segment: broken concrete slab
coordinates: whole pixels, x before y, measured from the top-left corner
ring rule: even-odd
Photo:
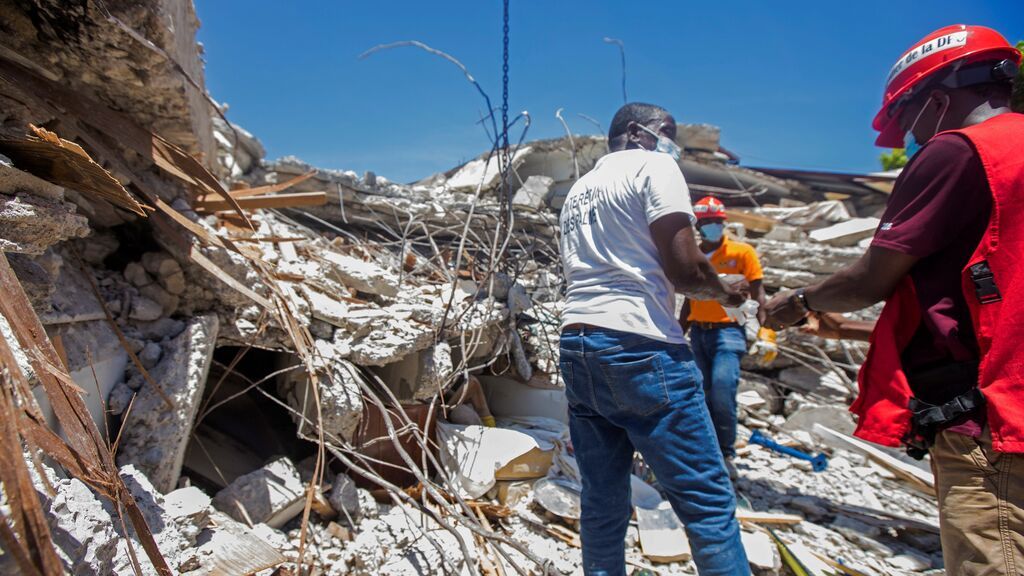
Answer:
[[[685,532],[683,526],[668,501],[661,501],[654,507],[635,507],[639,531],[640,546],[644,556],[653,562],[664,563],[688,560],[692,555],[692,550]]]
[[[412,402],[415,394],[426,395],[426,391],[421,390],[419,385],[421,372],[423,368],[423,361],[422,356],[429,353],[429,349],[410,354],[400,360],[378,367],[371,368],[373,372],[401,402]],[[439,391],[435,384],[434,390],[435,394]]]
[[[187,519],[189,524],[196,527],[205,526],[208,522],[211,510],[212,500],[206,493],[194,486],[176,489],[164,496],[164,509],[168,517],[176,520]]]
[[[347,318],[349,315],[349,305],[343,300],[339,298],[330,296],[309,286],[301,285],[302,293],[309,304],[310,311],[314,319],[320,320],[336,327],[345,327],[348,325]]]
[[[66,568],[82,574],[113,574],[120,536],[115,529],[110,515],[101,502],[84,483],[76,478],[60,480],[55,486],[56,493],[49,505],[48,518],[56,550]]]
[[[165,344],[161,362],[149,373],[175,405],[170,410],[159,392],[148,383],[143,385],[137,396],[128,421],[124,426],[117,456],[119,464],[134,464],[144,471],[158,489],[165,492],[175,488],[180,472],[191,430],[205,385],[217,337],[219,324],[216,315],[207,315],[192,319],[181,334]]]
[[[515,193],[512,200],[513,205],[522,206],[534,209],[539,209],[544,205],[550,194],[552,186],[554,185],[554,179],[548,176],[540,175],[534,175],[528,177],[521,187]]]
[[[327,273],[336,275],[341,282],[350,287],[362,292],[384,296],[393,297],[398,294],[398,278],[396,274],[376,264],[329,250],[325,250],[317,253],[327,265]]]
[[[322,418],[321,425],[325,434],[349,441],[353,439],[362,417],[363,403],[359,382],[363,377],[356,366],[345,360],[337,358],[325,358],[324,374],[319,376],[317,383],[320,404],[319,413]],[[316,402],[308,375],[302,370],[293,370],[280,377],[278,384],[278,392],[292,408],[302,415],[293,414],[292,418],[298,426],[299,435],[315,436],[314,424],[318,423]]]
[[[852,435],[856,426],[852,414],[843,406],[832,405],[824,406],[803,405],[788,417],[782,427],[784,430],[792,432],[799,431],[805,431],[815,437],[814,424],[819,423],[844,434]]]
[[[278,551],[284,536],[277,531],[263,524],[257,524],[251,529],[223,514],[215,512],[212,516],[213,523],[198,536],[196,554],[200,566],[195,572],[189,572],[189,576],[222,576],[238,574],[257,574],[281,564],[288,560]]]
[[[852,216],[848,208],[842,201],[834,200],[829,200],[814,203],[803,206],[763,207],[752,210],[757,214],[773,218],[787,225],[806,230],[812,230],[851,220]]]
[[[279,528],[298,514],[304,506],[305,487],[297,469],[290,459],[283,457],[238,478],[225,488],[217,493],[212,502],[214,507],[238,521],[246,523],[264,523],[274,528]]]
[[[782,565],[782,561],[777,547],[767,533],[762,531],[753,532],[741,531],[741,539],[749,562],[751,566],[760,570],[777,571],[781,569]]]
[[[564,389],[546,389],[533,387],[509,378],[493,376],[480,376],[479,380],[485,393],[488,405],[494,415],[500,417],[539,416],[553,419],[568,424],[568,403]]]
[[[802,392],[807,395],[841,405],[851,393],[850,389],[838,375],[833,372],[821,374],[802,365],[782,370],[778,377],[779,382],[788,388]]]
[[[880,222],[878,218],[871,217],[867,218],[856,218],[827,227],[811,231],[808,235],[812,241],[837,246],[856,246],[860,241],[873,235]]]
[[[764,237],[765,239],[770,240],[786,242],[797,242],[801,241],[803,237],[803,233],[798,227],[785,225],[775,225]]]
[[[854,262],[862,256],[864,251],[858,248],[825,245],[802,242],[783,242],[767,239],[761,239],[750,242],[756,245],[762,265],[790,271],[817,274],[831,274]]]
[[[382,366],[399,360],[412,353],[426,348],[433,342],[435,333],[431,325],[408,319],[409,313],[395,306],[385,309],[386,317],[378,317],[366,334],[352,341],[350,359],[355,363],[366,366]]]
[[[440,342],[418,354],[418,371],[415,388],[412,395],[413,400],[425,401],[437,396],[443,389],[443,385],[451,375],[454,369],[452,357],[452,350],[450,345],[444,342]]]

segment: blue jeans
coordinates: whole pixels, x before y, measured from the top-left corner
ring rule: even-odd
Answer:
[[[560,369],[566,385],[570,414],[570,432],[582,478],[581,519],[583,570],[589,576],[625,576],[624,540],[631,513],[630,473],[634,452],[638,450],[654,472],[684,527],[692,547],[694,561],[701,576],[750,575],[749,567],[735,516],[735,497],[724,465],[703,397],[702,381],[688,346],[661,342],[636,335],[608,329],[586,327],[562,331],[560,350]]]
[[[690,329],[690,340],[697,365],[703,376],[705,397],[708,408],[723,455],[727,458],[735,457],[735,445],[737,433],[737,404],[736,397],[740,374],[741,361],[747,350],[744,328],[734,325],[705,329],[693,325]]]

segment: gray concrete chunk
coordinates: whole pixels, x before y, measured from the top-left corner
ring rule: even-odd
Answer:
[[[214,507],[241,522],[264,523],[278,529],[302,510],[304,489],[298,470],[288,458],[282,457],[253,472],[243,475],[216,494],[213,500]]]
[[[175,488],[180,472],[188,440],[206,382],[218,332],[217,316],[207,315],[191,320],[181,334],[165,344],[162,358],[150,374],[174,403],[174,409],[168,407],[157,390],[147,383],[142,386],[126,423],[118,453],[118,465],[134,464],[147,475],[161,492],[168,492]]]

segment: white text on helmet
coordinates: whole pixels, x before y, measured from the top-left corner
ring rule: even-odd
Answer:
[[[891,70],[886,82],[887,87],[891,84],[894,78],[906,68],[914,63],[922,57],[938,52],[952,48],[965,46],[967,42],[968,31],[959,31],[936,38],[915,47],[902,56],[896,63]]]

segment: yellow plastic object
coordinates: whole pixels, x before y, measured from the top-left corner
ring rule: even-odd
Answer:
[[[489,427],[496,427],[496,421],[494,416],[482,416],[481,420],[484,426]]]
[[[778,357],[777,335],[775,331],[765,327],[761,327],[758,332],[757,339],[751,349],[751,354],[756,356],[759,364],[762,366],[768,366]]]

